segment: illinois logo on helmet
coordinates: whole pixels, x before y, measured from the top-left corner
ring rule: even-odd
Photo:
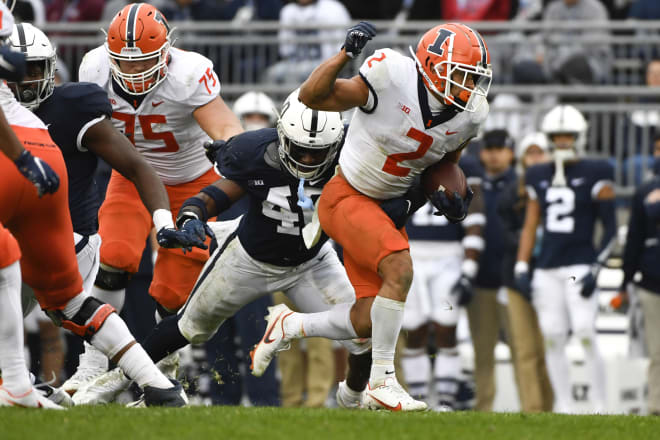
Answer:
[[[111,61],[110,65],[112,76],[122,89],[130,94],[141,95],[148,92],[165,79],[167,73],[168,53],[172,43],[170,39],[171,30],[164,16],[154,6],[144,3],[133,3],[126,6],[116,14],[109,26],[105,46]],[[141,72],[131,73],[126,62],[143,61],[153,60],[153,64]]]
[[[490,62],[490,55],[484,40],[479,33],[467,26],[459,23],[450,23],[434,27],[423,35],[418,44],[416,50],[409,48],[427,88],[442,97],[447,105],[454,105],[463,110],[471,112],[475,112],[485,99],[475,99],[476,96],[486,97],[488,93],[492,79],[492,72]],[[456,86],[460,92],[452,94],[452,86]]]

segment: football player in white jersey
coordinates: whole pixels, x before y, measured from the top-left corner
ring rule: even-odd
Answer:
[[[277,343],[257,345],[254,354],[254,368],[259,370],[292,338],[319,336],[330,337],[337,323],[351,322],[359,337],[372,337],[372,369],[363,404],[367,407],[409,411],[426,409],[427,405],[412,398],[397,382],[393,363],[395,346],[402,323],[404,302],[412,279],[412,263],[405,229],[392,219],[380,206],[386,200],[407,197],[416,186],[415,181],[425,168],[441,160],[458,162],[461,150],[476,133],[488,114],[487,95],[492,76],[488,49],[479,33],[462,24],[448,24],[435,27],[423,35],[411,59],[389,49],[379,50],[365,60],[358,75],[350,79],[337,79],[337,75],[348,62],[358,54],[376,32],[371,24],[362,22],[349,30],[343,47],[340,52],[320,65],[300,88],[300,100],[311,108],[328,111],[342,111],[359,106],[352,119],[344,148],[341,153],[337,175],[326,185],[318,203],[318,218],[324,231],[343,247],[346,270],[356,291],[357,300],[350,310],[337,308],[315,315],[280,313],[269,317],[270,338],[276,337]],[[439,190],[430,198],[439,213],[455,223],[465,218],[472,194],[469,190],[465,199],[455,192],[451,198]]]
[[[203,143],[214,139],[226,139],[243,131],[239,121],[219,96],[220,84],[210,60],[199,54],[172,48],[171,30],[165,18],[157,9],[147,3],[131,3],[116,14],[109,26],[105,44],[86,53],[79,70],[79,80],[95,83],[107,91],[113,111],[112,124],[129,138],[165,184],[172,209],[178,211],[183,201],[217,179],[204,153]],[[99,231],[102,241],[100,252],[101,265],[93,291],[94,296],[112,304],[120,311],[124,301],[125,288],[130,275],[137,271],[145,243],[153,224],[172,220],[169,213],[156,211],[152,218],[140,200],[135,185],[114,170],[104,200],[99,212]],[[184,302],[209,255],[207,250],[195,249],[188,253],[178,250],[159,248],[149,293],[157,301],[159,313],[163,315],[177,310]],[[107,361],[96,353],[87,352],[82,358],[78,374],[65,384],[67,390],[74,391],[90,376],[101,373],[107,368]]]

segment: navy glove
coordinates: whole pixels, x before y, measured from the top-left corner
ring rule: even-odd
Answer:
[[[450,222],[455,223],[464,220],[467,215],[470,204],[474,194],[470,187],[468,185],[465,199],[459,193],[455,191],[452,198],[448,197],[444,190],[435,191],[429,199],[434,206],[438,211],[433,213],[436,215],[444,215]]]
[[[523,297],[525,299],[530,302],[532,301],[532,297],[531,278],[529,272],[526,271],[515,274],[513,282],[513,286]]]
[[[224,146],[228,143],[224,140],[217,140],[210,142],[205,142],[203,146],[204,147],[206,156],[210,162],[215,166],[217,155],[220,149],[224,148]]]
[[[412,215],[426,203],[426,198],[420,185],[413,185],[403,196],[383,201],[380,204],[381,209],[390,217],[397,229],[404,227],[411,215]]]
[[[597,281],[597,277],[600,269],[600,265],[594,265],[591,269],[580,281],[582,287],[580,293],[583,298],[590,298],[593,294],[596,288]]]
[[[11,50],[8,46],[0,46],[0,78],[4,79],[10,82],[15,82],[17,83],[22,81],[26,72],[26,61],[25,56],[23,53]]]
[[[348,30],[344,44],[342,47],[350,58],[354,58],[361,53],[362,49],[366,46],[367,42],[373,38],[376,34],[376,29],[370,22],[363,21]]]
[[[472,282],[469,277],[464,274],[463,273],[453,286],[450,291],[452,296],[456,299],[457,304],[460,306],[465,306],[471,302],[473,295],[473,289]]]
[[[58,176],[47,163],[38,158],[33,156],[29,151],[24,150],[19,157],[14,162],[19,170],[26,178],[32,182],[37,189],[39,197],[43,196],[44,194],[56,192],[59,187],[60,181]]]
[[[197,219],[192,218],[185,221],[180,229],[168,228],[162,228],[157,234],[157,239],[159,246],[167,248],[183,248],[184,251],[192,251],[192,246],[204,249],[208,248],[204,242],[208,236],[215,240],[215,235],[208,225]]]

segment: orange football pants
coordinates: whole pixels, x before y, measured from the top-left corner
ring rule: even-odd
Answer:
[[[106,194],[106,198],[99,211],[99,231],[102,241],[100,252],[101,263],[131,273],[137,272],[147,238],[153,226],[151,216],[143,204],[133,183],[117,172],[113,170]],[[159,304],[170,310],[176,310],[184,304],[200,272],[209,256],[208,250],[193,248],[192,252],[183,253],[182,249],[171,249],[159,248],[149,293]],[[186,199],[197,194],[201,189],[217,181],[220,177],[212,169],[193,181],[177,185],[166,185],[171,210],[174,216]]]
[[[16,240],[6,228],[0,223],[0,269],[6,268],[20,259],[21,255],[19,246]]]
[[[78,268],[74,244],[72,223],[70,218],[68,202],[68,179],[65,165],[61,152],[51,139],[47,130],[41,129],[12,126],[13,130],[26,149],[47,163],[60,177],[60,187],[56,193],[38,197],[36,187],[19,172],[14,163],[3,154],[0,154],[0,222],[8,229],[19,244],[21,257],[20,262],[23,281],[32,287],[42,309],[52,310],[64,308],[68,301],[83,291],[82,280]],[[0,245],[0,251],[4,251],[4,245]],[[8,259],[15,258],[15,253]]]
[[[409,249],[408,238],[404,227],[397,231],[393,222],[380,207],[378,201],[367,196],[354,189],[341,174],[337,174],[325,185],[319,201],[318,214],[322,228],[329,236],[343,247],[344,263],[348,276],[356,292],[357,298],[376,296],[383,282],[378,273],[378,265],[383,258],[395,252]]]

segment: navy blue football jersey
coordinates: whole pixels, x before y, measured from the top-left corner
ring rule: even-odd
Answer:
[[[410,240],[447,241],[461,241],[464,235],[463,226],[459,223],[450,223],[445,216],[436,216],[432,214],[436,210],[429,201],[421,208],[415,212],[406,225],[406,231]],[[480,185],[483,177],[483,170],[477,159],[473,156],[463,154],[459,162],[459,165],[463,171],[469,184],[476,185]]]
[[[94,177],[98,163],[98,157],[82,145],[82,139],[86,130],[104,117],[111,118],[112,108],[105,91],[95,84],[89,83],[68,83],[54,88],[53,94],[40,105],[34,113],[47,125],[51,137],[62,151],[67,170],[69,183],[68,187],[69,207],[74,231],[82,235],[92,235],[98,231],[98,220],[99,198]]]
[[[239,225],[237,233],[239,240],[250,256],[262,262],[280,266],[295,266],[303,263],[314,257],[328,238],[325,233],[314,247],[307,249],[302,238],[302,228],[312,220],[313,209],[304,209],[297,205],[299,180],[292,177],[289,172],[282,168],[279,157],[277,130],[272,127],[259,130],[245,132],[230,139],[225,148],[217,155],[217,169],[222,176],[237,183],[246,191],[249,202],[249,206]],[[304,190],[306,196],[316,203],[324,185],[333,175],[335,166],[331,166],[320,179],[305,182]]]
[[[596,196],[604,183],[613,184],[614,172],[610,164],[603,160],[591,160],[585,159],[572,163],[565,163],[566,187],[554,187],[550,185],[556,168],[553,162],[534,166],[527,170],[525,180],[530,198],[539,200],[543,225],[543,236],[539,255],[536,261],[536,268],[553,268],[579,264],[592,264],[596,259],[596,252],[594,244],[594,227],[598,212]]]

